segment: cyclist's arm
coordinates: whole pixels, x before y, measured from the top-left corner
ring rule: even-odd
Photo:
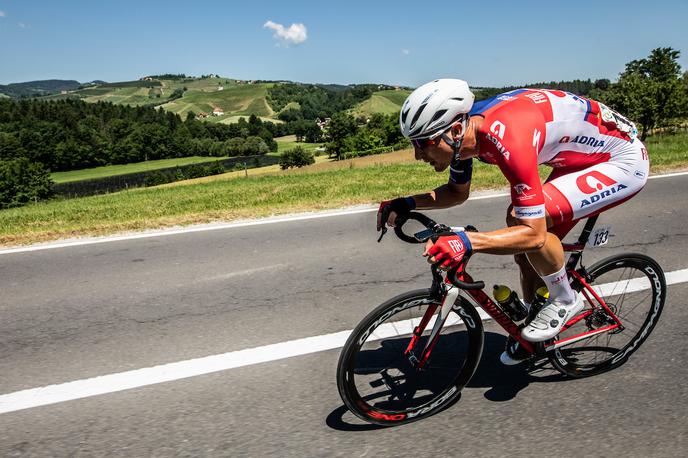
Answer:
[[[524,219],[516,219],[517,224],[513,226],[489,232],[471,232],[467,233],[468,237],[471,242],[473,251],[491,254],[504,255],[514,254],[532,251],[542,248],[546,240],[547,228],[546,220],[543,216],[542,218]]]
[[[433,209],[446,208],[461,204],[467,200],[470,192],[470,181],[463,184],[449,182],[427,193],[415,195],[412,196],[416,204],[416,209]]]
[[[547,229],[545,203],[538,171],[537,154],[544,142],[544,135],[537,136],[539,143],[534,141],[534,132],[545,132],[544,120],[537,110],[533,110],[530,101],[517,101],[512,103],[510,109],[495,112],[487,118],[483,124],[489,131],[492,141],[485,141],[485,148],[492,156],[509,182],[513,207],[510,227],[483,233],[468,233],[474,251],[495,254],[513,254],[541,249],[547,239]]]

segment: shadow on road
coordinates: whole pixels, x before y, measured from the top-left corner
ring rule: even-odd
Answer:
[[[502,402],[514,399],[519,392],[532,383],[547,383],[565,381],[565,377],[545,363],[537,365],[534,369],[529,370],[526,365],[504,366],[498,359],[505,346],[505,336],[494,332],[485,332],[484,346],[481,361],[475,374],[465,388],[488,388],[484,395],[486,399],[495,402]],[[363,431],[379,429],[384,427],[363,423],[350,413],[345,405],[341,405],[331,412],[326,419],[326,424],[331,428],[342,431]],[[349,417],[353,422],[349,421]]]
[[[538,383],[546,383],[563,381],[567,379],[547,363],[538,365],[535,369],[529,371],[525,364],[506,366],[499,361],[499,357],[505,346],[505,336],[494,332],[485,332],[485,342],[481,361],[476,372],[466,387],[471,388],[489,388],[484,395],[486,399],[496,402],[501,402],[513,399],[523,389],[533,382]]]

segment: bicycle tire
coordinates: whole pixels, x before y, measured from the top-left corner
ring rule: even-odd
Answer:
[[[482,353],[484,337],[481,317],[473,306],[460,297],[456,301],[425,369],[421,370],[411,370],[412,365],[403,353],[411,337],[410,331],[430,304],[440,304],[431,295],[428,288],[408,292],[386,301],[367,315],[352,332],[342,350],[337,367],[337,383],[340,396],[347,408],[358,417],[370,423],[387,426],[412,422],[436,413],[452,405],[459,397],[462,389],[474,374]],[[421,340],[427,343],[427,335],[432,327],[429,323]],[[382,393],[365,392],[369,389],[382,388]],[[413,396],[427,391],[431,394],[421,394],[417,400]]]
[[[656,325],[663,309],[666,296],[666,282],[663,270],[652,258],[642,254],[624,253],[601,260],[587,270],[589,284],[604,296],[605,302],[612,307],[624,326],[623,330],[619,332],[612,331],[594,336],[573,345],[559,348],[548,353],[549,360],[555,368],[565,375],[576,378],[592,376],[611,370],[625,363],[647,338]],[[594,329],[594,318],[579,322],[589,330]],[[631,304],[624,310],[626,299],[635,293],[641,298],[628,300]],[[647,312],[642,311],[633,312],[642,305],[647,308]],[[576,289],[580,291],[581,284]],[[562,334],[558,338],[566,337]],[[614,346],[610,346],[614,339]]]

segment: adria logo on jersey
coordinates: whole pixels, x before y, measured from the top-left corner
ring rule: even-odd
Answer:
[[[594,147],[595,148],[604,147],[604,140],[599,140],[593,137],[583,135],[577,136],[572,139],[568,136],[564,136],[560,139],[559,143],[576,143]]]
[[[576,180],[576,184],[581,191],[586,194],[594,194],[581,200],[580,208],[582,208],[595,203],[627,188],[627,186],[609,177],[598,171],[592,171],[580,176]]]
[[[510,151],[505,148],[499,139],[503,140],[506,128],[505,124],[496,119],[491,126],[490,131],[495,134],[496,134],[497,138],[489,133],[486,134],[487,139],[495,145],[497,150],[501,153],[506,160],[509,160],[511,155]]]

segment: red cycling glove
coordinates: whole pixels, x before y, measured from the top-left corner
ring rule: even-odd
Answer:
[[[436,239],[431,247],[423,255],[434,256],[436,264],[440,264],[440,267],[449,270],[458,267],[464,258],[469,256],[472,252],[472,245],[468,237],[465,232],[459,232],[452,235],[440,236]]]

